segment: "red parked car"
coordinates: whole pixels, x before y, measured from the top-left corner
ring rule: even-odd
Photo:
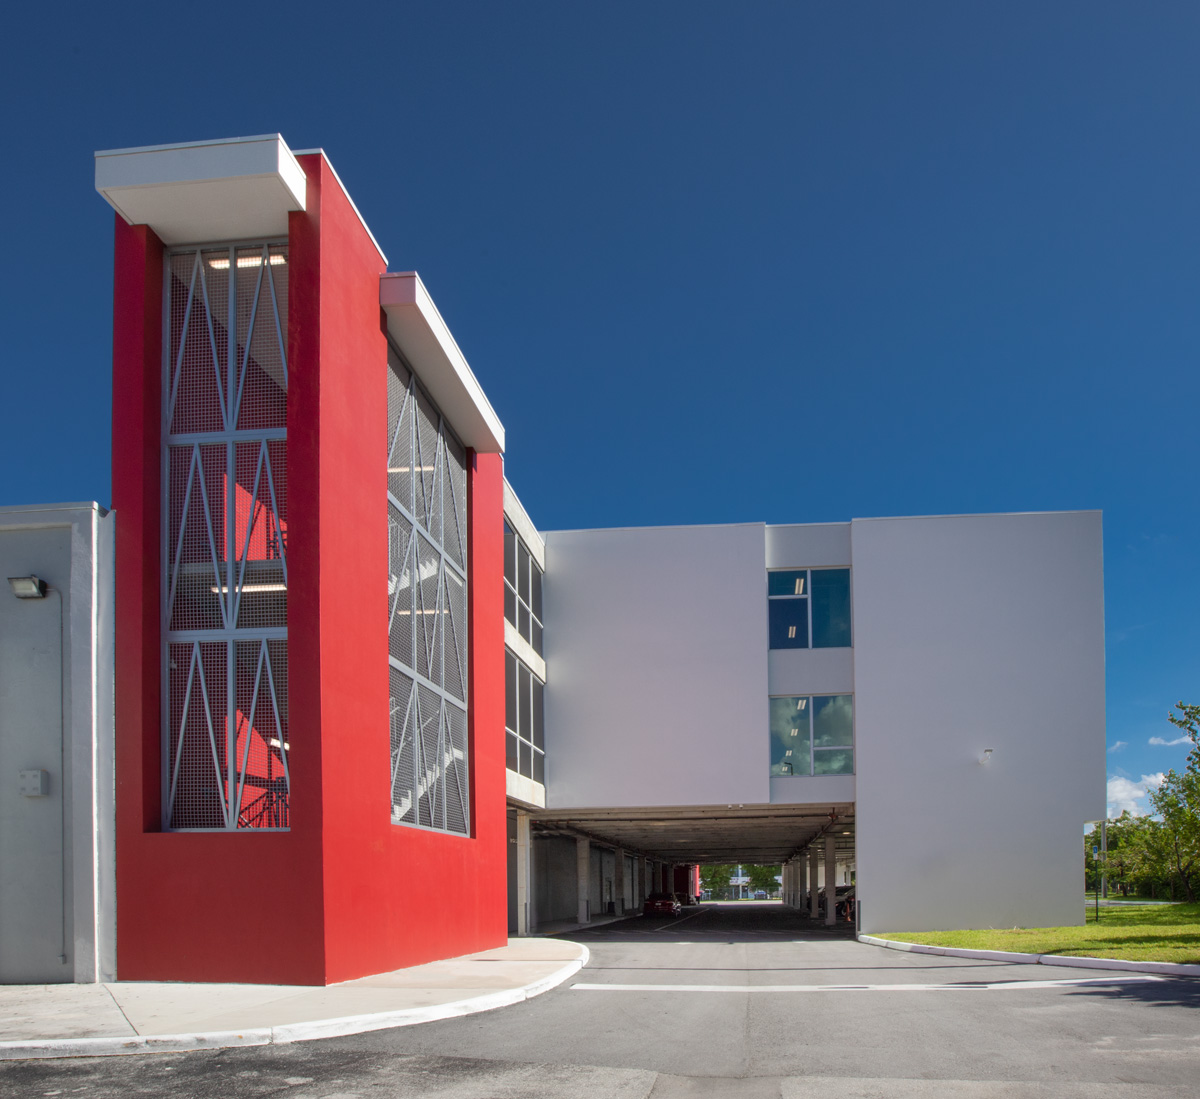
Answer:
[[[643,916],[665,916],[670,917],[677,916],[681,913],[682,907],[674,894],[663,892],[653,892],[647,896],[643,908]]]

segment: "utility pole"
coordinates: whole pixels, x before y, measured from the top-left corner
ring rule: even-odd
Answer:
[[[1106,900],[1108,897],[1107,866],[1107,843],[1106,832],[1107,818],[1101,824],[1101,891],[1102,895]]]

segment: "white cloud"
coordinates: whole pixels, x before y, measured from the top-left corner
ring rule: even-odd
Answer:
[[[1127,809],[1133,815],[1146,815],[1149,810],[1143,802],[1148,792],[1158,787],[1165,779],[1164,773],[1160,772],[1150,775],[1143,775],[1138,782],[1119,776],[1109,777],[1107,784],[1108,817],[1118,816]]]
[[[1108,753],[1116,753],[1128,746],[1128,742],[1118,740],[1107,748]]]
[[[1185,735],[1172,740],[1167,740],[1161,737],[1155,736],[1150,737],[1148,741],[1149,745],[1158,746],[1176,746],[1191,743],[1191,738]]]

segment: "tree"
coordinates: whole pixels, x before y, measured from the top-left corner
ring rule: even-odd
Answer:
[[[769,895],[775,892],[779,887],[776,877],[781,871],[781,867],[777,865],[752,865],[743,867],[746,875],[749,879],[749,887],[752,892],[759,891],[765,891]]]
[[[724,864],[700,866],[700,878],[702,888],[711,890],[714,896],[726,897],[730,884],[730,880],[736,868],[732,865]]]
[[[1175,705],[1180,714],[1168,714],[1168,720],[1187,734],[1193,744],[1182,773],[1171,768],[1158,788],[1149,794],[1150,803],[1161,817],[1163,832],[1162,842],[1168,863],[1188,902],[1193,904],[1200,881],[1200,705],[1186,705],[1181,701]]]
[[[1182,771],[1169,770],[1158,788],[1148,794],[1154,816],[1137,817],[1126,812],[1108,824],[1107,841],[1108,856],[1105,868],[1112,882],[1124,883],[1138,892],[1156,896],[1166,891],[1173,900],[1179,892],[1188,902],[1194,902],[1200,890],[1200,706],[1180,702],[1174,708],[1179,712],[1166,715],[1169,721],[1188,736],[1193,745]],[[1090,848],[1099,844],[1098,830],[1094,829],[1085,840],[1085,864],[1089,889],[1096,887],[1101,869]]]

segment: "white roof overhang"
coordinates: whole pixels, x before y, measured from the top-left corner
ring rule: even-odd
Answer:
[[[380,278],[380,304],[386,315],[388,332],[463,443],[480,453],[504,453],[504,428],[421,280],[415,272],[383,274]]]
[[[249,137],[103,151],[95,153],[96,189],[129,224],[148,224],[165,244],[199,243],[287,236],[289,212],[305,210],[306,176],[280,134]]]

